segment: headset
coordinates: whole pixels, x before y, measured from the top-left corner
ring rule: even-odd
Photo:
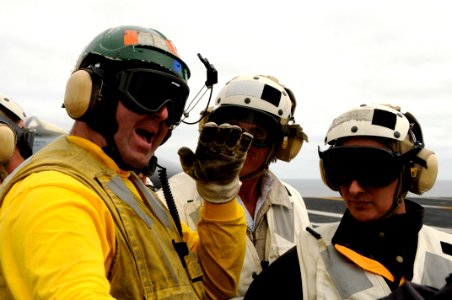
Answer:
[[[364,104],[359,107],[350,110],[335,119],[329,129],[325,141],[330,147],[335,147],[334,143],[339,139],[355,136],[368,136],[380,137],[395,140],[397,145],[395,150],[404,156],[404,166],[401,173],[404,190],[420,195],[431,189],[436,181],[438,170],[438,161],[434,152],[425,147],[424,141],[420,124],[410,112],[401,113],[399,107],[393,105],[383,104],[374,104],[366,105]],[[326,175],[322,159],[321,157],[319,163],[321,177],[324,183],[332,190],[337,191],[339,189],[329,181]],[[358,134],[353,133],[361,132]]]
[[[4,163],[9,161],[13,155],[17,146],[22,157],[25,159],[32,155],[33,151],[33,145],[35,133],[35,129],[23,128],[19,127],[16,122],[25,120],[26,116],[22,108],[10,98],[8,96],[0,94],[0,162]]]
[[[2,144],[4,148],[0,152],[0,161],[6,161],[10,159],[14,152],[15,147],[17,146],[22,157],[25,159],[29,157],[33,154],[33,144],[35,135],[35,131],[28,128],[21,128],[16,124],[7,118],[0,115],[0,127],[3,129],[0,129],[0,140],[6,142]]]
[[[409,191],[415,194],[420,195],[429,190],[433,187],[436,181],[438,170],[438,160],[436,155],[433,151],[426,148],[425,147],[422,131],[419,123],[411,113],[407,112],[403,115],[410,121],[411,127],[410,131],[411,139],[415,147],[408,151],[413,151],[413,155],[409,161],[405,172],[406,172],[405,176],[408,186]]]
[[[68,114],[72,119],[85,121],[95,117],[95,113],[101,113],[102,104],[106,100],[102,101],[102,95],[104,86],[103,81],[104,79],[102,70],[90,64],[87,68],[80,69],[71,74],[71,75],[67,82],[66,87],[63,106],[66,110]]]
[[[12,156],[15,150],[17,138],[14,130],[10,125],[9,123],[2,121],[2,117],[0,115],[0,144],[2,145],[0,148],[0,163],[7,162]]]
[[[209,121],[216,109],[220,114],[223,107],[235,107],[239,109],[247,109],[280,118],[279,124],[281,131],[276,142],[272,148],[272,159],[277,159],[288,162],[297,156],[304,142],[309,140],[307,136],[300,125],[295,123],[294,118],[296,103],[295,97],[291,90],[279,83],[278,79],[267,75],[256,75],[252,76],[245,75],[232,78],[223,88],[219,93],[216,100],[215,106],[211,106],[201,112],[201,120],[199,123],[199,130],[201,130],[204,124]]]

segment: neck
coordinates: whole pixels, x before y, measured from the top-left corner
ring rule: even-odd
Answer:
[[[239,195],[242,201],[245,205],[249,213],[254,217],[257,202],[261,193],[261,188],[260,190],[262,176],[258,176],[260,177],[256,177],[246,180],[242,180],[242,185],[239,192]]]
[[[106,139],[99,133],[90,128],[87,123],[80,121],[75,121],[75,122],[69,134],[75,136],[81,137],[86,139],[89,140],[97,145],[102,148],[103,147],[107,145]]]

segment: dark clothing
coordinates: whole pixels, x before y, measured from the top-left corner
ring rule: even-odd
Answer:
[[[365,256],[378,261],[384,265],[395,277],[395,283],[386,281],[393,291],[397,288],[399,280],[403,276],[408,280],[412,279],[414,259],[417,251],[418,232],[422,228],[424,212],[424,208],[418,204],[409,200],[405,200],[407,214],[394,215],[388,218],[367,224],[355,220],[348,211],[346,211],[332,240],[333,244],[340,244]],[[302,299],[302,284],[298,258],[296,247],[294,247],[272,263],[269,267],[261,272],[251,284],[244,299]]]
[[[295,246],[278,258],[258,275],[251,284],[244,298],[245,300],[260,299],[303,299],[302,290],[302,284],[299,263],[296,246]]]
[[[392,293],[386,297],[378,299],[381,300],[448,300],[452,299],[452,273],[446,279],[446,285],[442,289],[438,290],[435,288],[428,286],[419,285],[414,283],[408,282],[398,288]]]
[[[350,213],[346,211],[332,240],[332,243],[341,245],[353,250],[358,253],[379,262],[387,268],[395,278],[394,282],[386,281],[392,290],[397,288],[402,277],[411,280],[413,275],[413,265],[417,249],[418,233],[423,224],[424,208],[418,204],[409,200],[405,200],[406,214],[391,215],[391,217],[373,222],[367,223],[360,222],[353,218]]]

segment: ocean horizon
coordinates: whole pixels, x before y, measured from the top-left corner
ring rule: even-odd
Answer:
[[[284,179],[281,179],[291,185],[298,190],[303,197],[339,197],[339,193],[331,190],[325,185],[321,179],[301,179],[288,178]],[[438,180],[432,188],[432,189],[428,191],[421,195],[417,195],[412,193],[408,193],[407,197],[439,198],[446,198],[452,200],[452,180]]]

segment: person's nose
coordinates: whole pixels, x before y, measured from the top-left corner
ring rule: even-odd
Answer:
[[[358,180],[354,179],[349,183],[348,189],[349,193],[353,194],[357,194],[363,192],[364,190],[363,186],[360,184]]]

